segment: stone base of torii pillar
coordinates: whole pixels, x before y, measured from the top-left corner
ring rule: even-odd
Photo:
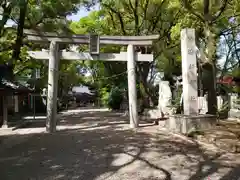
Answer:
[[[197,63],[196,54],[195,33],[195,29],[183,29],[181,32],[181,45],[182,67],[183,89],[183,104],[184,114],[171,115],[165,122],[164,125],[168,130],[173,131],[179,133],[187,134],[193,131],[200,130],[208,129],[215,125],[217,121],[216,116],[211,115],[207,114],[201,115],[199,114],[198,101],[198,90]]]

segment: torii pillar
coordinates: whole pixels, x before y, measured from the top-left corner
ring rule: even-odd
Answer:
[[[48,91],[47,102],[47,111],[46,130],[48,132],[54,132],[56,131],[57,117],[56,119],[57,113],[57,101],[58,85],[58,81],[59,61],[59,55],[58,51],[59,45],[57,42],[53,41],[50,44],[49,58],[48,81]]]
[[[137,102],[137,98],[136,79],[136,62],[135,57],[134,46],[132,45],[128,45],[127,50],[127,61],[128,79],[128,89],[129,107],[129,108],[130,128],[137,128],[139,123],[138,119]]]

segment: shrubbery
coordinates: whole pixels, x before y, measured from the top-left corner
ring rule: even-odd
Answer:
[[[115,110],[120,109],[121,104],[123,100],[123,92],[121,88],[117,87],[113,87],[109,90],[108,88],[103,88],[101,91],[101,101],[104,106],[106,106],[111,109]]]
[[[120,109],[121,104],[123,100],[123,95],[122,90],[118,87],[113,87],[110,92],[108,100],[108,107],[112,109]]]

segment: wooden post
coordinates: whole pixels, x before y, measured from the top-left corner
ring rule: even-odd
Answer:
[[[135,66],[136,62],[135,61],[135,57],[134,46],[132,45],[128,45],[127,52],[127,61],[128,79],[128,89],[129,107],[129,108],[130,128],[137,128],[138,126],[138,120],[137,103],[137,96],[136,81],[136,77]]]
[[[15,95],[14,97],[14,101],[15,107],[14,105],[15,113],[17,113],[19,112],[19,106],[18,95]]]
[[[48,81],[48,90],[47,107],[47,111],[46,130],[47,132],[51,133],[56,131],[57,106],[57,102],[58,84],[58,71],[59,61],[58,46],[59,46],[57,42],[52,41],[50,44],[49,58],[49,62]]]
[[[2,99],[3,99],[3,123],[2,128],[7,128],[8,126],[8,99],[7,95],[4,95]]]
[[[184,115],[197,115],[198,113],[198,94],[197,73],[196,53],[195,34],[195,30],[193,29],[183,29],[181,32],[181,47],[182,63],[182,67],[183,87],[183,97]]]

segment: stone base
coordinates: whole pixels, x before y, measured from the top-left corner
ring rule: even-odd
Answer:
[[[161,118],[161,111],[158,109],[145,109],[143,114],[146,118],[151,119],[157,119]]]
[[[216,125],[217,120],[216,116],[215,116],[207,114],[205,115],[188,116],[184,115],[172,115],[168,117],[170,118],[166,120],[164,124],[164,127],[173,132],[185,134],[187,134],[193,131],[199,130],[203,130],[208,129]]]
[[[144,116],[149,119],[154,119],[154,120],[158,119],[167,118],[168,116],[173,114],[175,110],[174,108],[167,108],[169,109],[168,112],[164,112],[162,113],[160,109],[145,109],[143,115]]]
[[[232,118],[239,118],[240,120],[240,110],[236,109],[230,109],[229,113],[229,117]]]
[[[2,125],[1,128],[4,129],[8,129],[8,125]]]

